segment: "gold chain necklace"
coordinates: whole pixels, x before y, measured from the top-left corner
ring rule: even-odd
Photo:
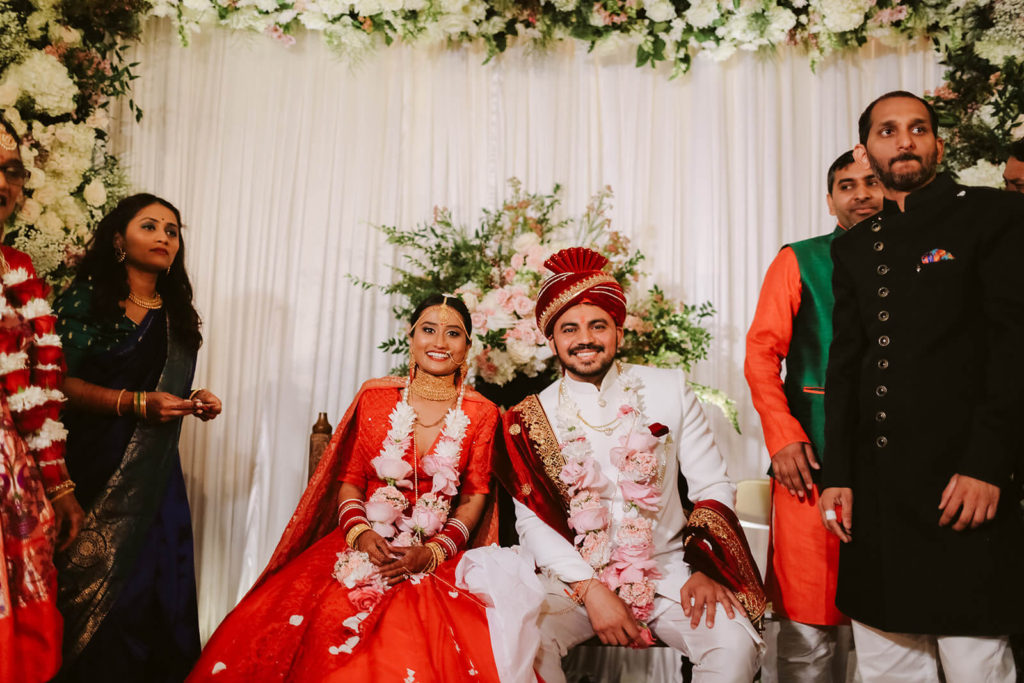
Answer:
[[[586,426],[594,430],[602,433],[606,435],[611,435],[618,427],[623,416],[618,415],[611,421],[602,425],[594,425],[588,422],[581,414],[581,410],[577,409],[576,414],[576,418],[582,422]],[[559,400],[565,402],[568,398],[564,377],[560,380],[559,393]]]
[[[414,394],[428,401],[444,401],[449,402],[455,400],[458,395],[458,388],[454,381],[454,375],[437,376],[421,371],[417,371],[410,384],[410,388]]]
[[[151,298],[141,297],[130,290],[128,298],[131,302],[145,309],[154,310],[162,308],[163,302],[161,295],[157,293]]]

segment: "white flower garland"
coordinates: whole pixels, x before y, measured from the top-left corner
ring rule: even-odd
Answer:
[[[617,485],[626,502],[626,517],[619,523],[612,540],[611,530],[613,518],[609,504],[603,501],[599,492],[608,482],[593,455],[593,447],[581,423],[579,407],[564,388],[564,378],[560,389],[556,419],[561,451],[566,463],[559,474],[571,494],[569,524],[577,534],[574,543],[581,555],[595,570],[598,579],[621,597],[639,621],[645,622],[650,616],[656,591],[656,581],[660,576],[653,558],[653,519],[642,515],[641,510],[658,511],[661,495],[660,474],[663,463],[655,452],[664,445],[664,438],[653,436],[651,426],[643,415],[642,383],[620,367],[616,381],[626,400],[619,410],[619,420],[629,420],[629,428],[620,439],[620,446],[611,449],[611,461],[618,469]]]
[[[462,409],[465,385],[461,386],[456,405],[446,414],[443,428],[435,446],[423,459],[423,469],[432,479],[431,491],[418,497],[407,514],[408,503],[400,488],[414,488],[408,476],[415,475],[413,467],[402,458],[410,446],[415,447],[412,436],[417,414],[408,401],[409,387],[407,382],[400,401],[391,412],[388,432],[382,444],[380,454],[371,461],[376,473],[387,485],[376,490],[366,503],[366,514],[375,532],[401,546],[417,545],[440,530],[448,520],[451,498],[458,493],[459,471],[459,454],[470,420]]]

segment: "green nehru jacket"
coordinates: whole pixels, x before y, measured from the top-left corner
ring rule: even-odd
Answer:
[[[791,413],[801,424],[812,444],[815,454],[821,463],[824,452],[824,388],[829,349],[832,339],[832,312],[833,306],[831,244],[834,238],[845,231],[837,226],[832,233],[796,242],[788,245],[794,252],[798,263],[801,283],[800,307],[793,321],[792,338],[786,360],[786,374],[784,389]],[[812,470],[814,480],[820,478],[820,470]]]

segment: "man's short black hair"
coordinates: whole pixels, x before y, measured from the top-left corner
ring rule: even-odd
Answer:
[[[923,104],[928,113],[933,134],[938,135],[938,116],[933,106],[928,102],[922,98],[910,92],[901,90],[899,91],[891,91],[880,96],[870,103],[860,116],[858,122],[858,126],[859,140],[860,144],[866,144],[871,126],[871,117],[873,109],[878,103],[886,99],[901,98],[907,98],[916,100]]]
[[[1024,137],[1010,144],[1009,151],[1009,156],[1013,157],[1021,161],[1024,161]]]
[[[827,194],[831,195],[832,193],[836,173],[840,170],[854,163],[855,161],[852,150],[845,152],[832,162],[827,173]]]

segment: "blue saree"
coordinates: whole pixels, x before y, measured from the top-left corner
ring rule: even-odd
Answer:
[[[66,461],[87,519],[74,543],[57,557],[59,587],[58,605],[65,619],[64,662],[57,682],[104,681],[160,683],[183,680],[200,653],[191,521],[182,470],[177,450],[181,419],[159,424],[145,424],[128,415],[118,417],[81,412],[68,408],[63,418],[69,433]],[[115,322],[98,322],[91,317],[88,284],[77,283],[55,302],[69,366],[68,375],[100,386],[131,391],[164,391],[183,397],[189,394],[196,354],[186,350],[170,335],[164,310],[150,311],[138,326],[126,318]]]

